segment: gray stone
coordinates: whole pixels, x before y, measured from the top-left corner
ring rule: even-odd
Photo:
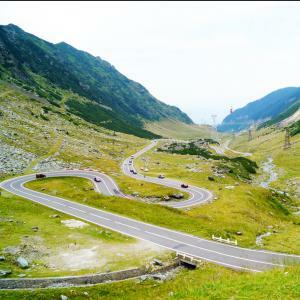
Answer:
[[[7,270],[0,269],[0,277],[8,275],[12,273],[13,272],[9,269],[5,269]]]
[[[5,257],[4,256],[0,256],[0,261],[5,261]]]
[[[163,266],[163,265],[162,261],[158,260],[159,259],[154,259],[152,263],[154,265]]]
[[[17,258],[17,262],[20,267],[24,269],[29,267],[29,265],[28,261],[24,258],[20,256],[20,257]]]
[[[62,300],[68,300],[68,297],[64,295],[61,295],[60,298]]]
[[[151,276],[153,277],[152,278],[155,280],[162,280],[160,281],[166,280],[167,276],[162,274],[155,274]]]
[[[40,229],[39,228],[38,226],[34,226],[33,228],[32,226],[32,229],[35,233],[36,232]]]

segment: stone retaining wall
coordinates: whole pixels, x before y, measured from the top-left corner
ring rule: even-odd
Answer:
[[[39,288],[62,287],[75,286],[91,284],[96,284],[105,282],[110,281],[115,281],[127,279],[142,276],[142,275],[160,273],[166,272],[178,266],[179,262],[177,261],[167,266],[163,267],[151,272],[149,272],[144,268],[138,268],[118,271],[114,272],[77,276],[53,277],[41,278],[17,278],[19,279],[12,278],[4,279],[0,279],[0,289],[20,289]]]

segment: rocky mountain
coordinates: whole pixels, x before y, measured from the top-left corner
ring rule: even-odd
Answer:
[[[75,114],[88,121],[102,126],[109,129],[149,138],[158,136],[144,129],[144,122],[149,121],[157,121],[167,119],[173,119],[188,124],[194,124],[190,118],[176,107],[165,104],[154,97],[140,84],[127,78],[106,61],[79,50],[65,43],[52,44],[24,31],[15,25],[11,24],[5,26],[0,26],[0,79],[15,84],[32,93],[46,99],[56,106],[65,105],[70,113]],[[70,97],[67,93],[79,95]]]
[[[218,127],[218,130],[222,132],[239,131],[249,128],[253,124],[263,124],[270,125],[280,121],[292,115],[299,108],[300,92],[300,87],[288,87],[281,89],[277,90],[267,95],[262,98],[252,102],[243,107],[238,109],[226,117],[223,121]]]

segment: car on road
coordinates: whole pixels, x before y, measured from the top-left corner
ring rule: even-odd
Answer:
[[[36,174],[36,179],[40,178],[44,178],[47,176],[44,174]]]
[[[188,185],[183,183],[181,184],[181,188],[188,188]]]
[[[101,182],[101,178],[99,177],[95,177],[94,180],[96,182]]]
[[[158,176],[159,179],[164,179],[166,177],[162,174],[161,174],[159,175]]]
[[[136,175],[137,173],[137,172],[133,170],[133,172],[132,173]]]

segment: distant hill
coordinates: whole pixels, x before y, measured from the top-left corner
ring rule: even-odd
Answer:
[[[109,63],[99,57],[95,57],[86,52],[77,49],[65,43],[52,44],[24,31],[15,25],[11,24],[6,26],[0,26],[0,79],[16,84],[29,91],[47,99],[55,105],[66,105],[72,114],[76,114],[86,120],[110,129],[136,135],[142,137],[152,138],[159,136],[144,129],[144,123],[150,121],[158,121],[166,119],[171,119],[188,124],[194,124],[190,118],[176,107],[165,104],[154,97],[140,84],[129,79],[118,71]],[[77,94],[79,98],[69,98],[65,96],[67,91]]]
[[[249,128],[253,123],[260,124],[267,122],[266,124],[273,124],[283,119],[288,117],[296,111],[297,109],[300,97],[300,87],[288,87],[281,89],[277,90],[267,95],[262,98],[252,102],[228,115],[218,127],[217,129],[222,132],[239,131]]]

